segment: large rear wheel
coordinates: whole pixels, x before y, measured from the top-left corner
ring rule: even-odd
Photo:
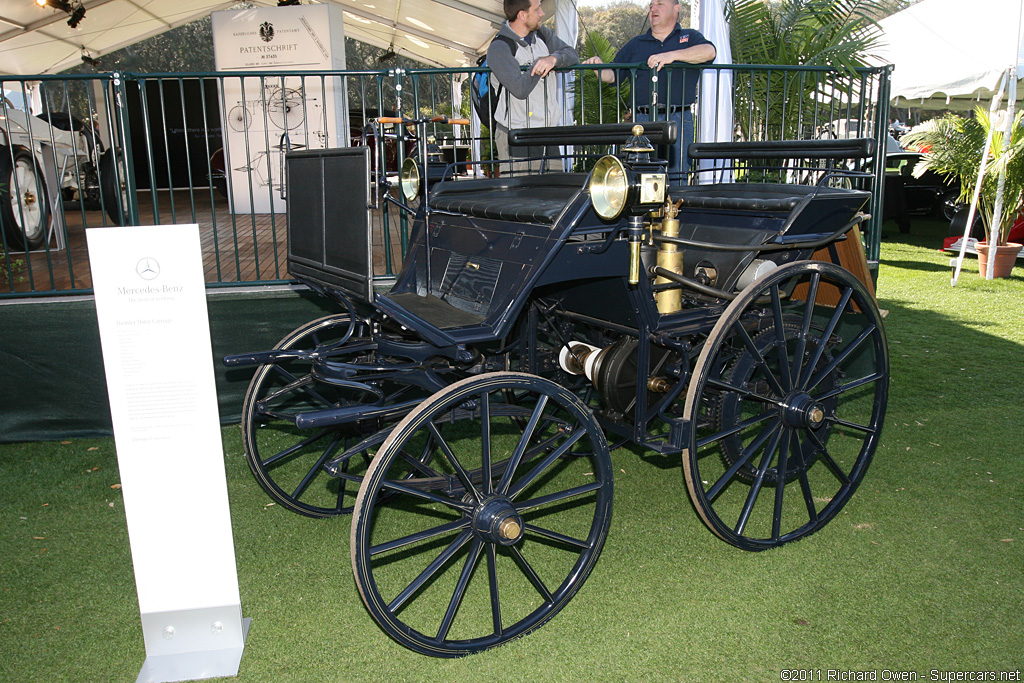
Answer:
[[[886,407],[889,375],[885,334],[875,301],[865,287],[846,270],[831,264],[804,261],[785,265],[749,286],[730,304],[710,334],[695,365],[683,410],[692,427],[683,456],[684,474],[692,501],[705,524],[724,541],[746,550],[761,550],[799,539],[820,529],[846,504],[862,480],[878,444]]]

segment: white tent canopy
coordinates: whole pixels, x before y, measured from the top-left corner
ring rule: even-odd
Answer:
[[[891,97],[894,106],[909,107],[969,109],[979,103],[986,108],[999,87],[1000,80],[1008,68],[1016,65],[1018,79],[1024,77],[1024,0],[924,0],[881,21],[886,46],[876,52],[882,63],[895,65],[891,81]]]
[[[208,15],[211,11],[229,9],[238,4],[238,0],[82,0],[86,13],[76,30],[68,26],[69,15],[64,11],[38,6],[34,0],[0,0],[0,75],[29,75],[55,73],[80,63],[83,51],[95,58]],[[434,66],[461,67],[472,66],[476,56],[485,51],[504,19],[501,0],[324,0],[344,7],[346,36],[383,48],[390,48],[399,54]],[[277,6],[277,0],[249,0],[251,6]],[[549,14],[554,12],[555,0],[545,0],[544,9]]]

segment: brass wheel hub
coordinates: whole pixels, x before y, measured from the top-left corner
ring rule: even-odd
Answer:
[[[781,408],[783,421],[788,426],[794,428],[801,428],[818,429],[825,422],[826,416],[825,407],[805,392],[796,392],[785,398]]]
[[[473,513],[473,529],[477,536],[486,541],[508,546],[513,545],[522,538],[525,528],[525,524],[522,518],[509,499],[503,496],[497,496],[484,500]]]

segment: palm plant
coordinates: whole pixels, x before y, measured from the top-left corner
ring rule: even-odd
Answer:
[[[979,194],[978,207],[990,244],[1005,245],[1009,231],[1016,218],[1024,208],[1024,109],[1015,116],[1008,142],[1002,129],[984,108],[976,107],[973,118],[964,117],[950,113],[931,122],[922,129],[904,136],[905,144],[927,150],[912,173],[918,178],[929,169],[960,182],[960,201],[966,203],[972,199],[987,137],[991,133],[992,137],[986,169]],[[1003,177],[1003,210],[999,225],[994,225],[996,197],[999,181]]]
[[[867,65],[866,56],[878,45],[882,33],[875,20],[895,8],[893,0],[727,0],[726,16],[730,23],[733,63],[757,65],[795,65],[831,67],[846,71],[850,75],[846,80],[830,79],[825,94],[822,80],[812,72],[771,71],[740,71],[736,73],[735,98],[736,119],[746,139],[801,139],[824,117],[832,118],[838,112],[828,112],[828,101],[850,101],[850,97],[837,97],[859,91],[862,85],[853,71]]]
[[[603,83],[598,76],[599,71],[586,71],[582,70],[577,72],[572,86],[575,99],[574,104],[574,120],[580,124],[610,123],[619,121],[622,108],[621,103],[628,102],[629,94],[629,84],[624,82],[618,89],[614,84]],[[593,56],[599,56],[604,63],[613,63],[616,51],[607,38],[595,31],[590,31],[586,40],[581,43],[579,54],[581,62]]]

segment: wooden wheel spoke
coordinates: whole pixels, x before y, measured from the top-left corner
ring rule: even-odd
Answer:
[[[427,423],[427,428],[432,437],[444,456],[455,471],[457,477],[468,492],[478,501],[483,498],[472,481],[471,477],[465,469],[453,451],[449,443],[445,439],[435,424],[432,421]]]
[[[443,641],[446,637],[458,610],[462,603],[470,579],[480,557],[483,543],[479,539],[475,539],[472,544],[450,601],[438,630],[436,637],[436,641]]]
[[[797,344],[793,356],[793,362],[790,373],[796,383],[799,383],[799,376],[802,369],[801,365],[806,348],[806,341],[809,335],[820,279],[820,273],[814,272],[810,278],[803,316],[801,320],[800,333],[797,338]]]
[[[752,513],[754,504],[760,493],[764,480],[765,475],[778,448],[784,430],[779,430],[773,436],[770,443],[765,449],[756,475],[741,511],[734,530],[738,535],[742,533]]]
[[[284,394],[298,389],[299,390],[324,406],[332,408],[335,404],[315,389],[315,379],[309,374],[302,377],[298,378],[287,370],[279,365],[272,366],[277,373],[287,378],[288,384],[281,389],[261,399],[260,403],[262,404],[279,397]]]
[[[528,510],[539,508],[546,505],[586,494],[600,489],[604,486],[604,482],[598,481],[591,483],[521,502],[515,505],[516,509],[521,512]]]
[[[332,430],[326,429],[299,442],[261,461],[261,464],[264,469],[268,469],[272,468],[283,460],[296,453],[304,449],[311,444],[321,439]]]
[[[762,368],[764,377],[772,389],[777,395],[781,396],[787,393],[778,379],[772,371],[767,362],[746,330],[738,320],[734,327],[737,333],[747,350],[754,358],[756,364]]]
[[[846,392],[877,381],[884,379],[884,376],[880,373],[873,373],[866,376],[846,383],[816,397],[816,400],[823,401],[836,397]]]
[[[501,612],[499,588],[497,578],[496,555],[496,548],[494,544],[487,544],[487,559],[489,588],[493,633],[495,635],[500,635],[503,629]]]
[[[474,508],[472,504],[441,496],[424,490],[420,490],[398,480],[383,480],[379,486],[383,489],[388,489],[414,497],[444,505],[470,514]]]
[[[777,468],[774,505],[772,520],[772,539],[778,540],[780,536],[784,492],[787,473],[788,455],[793,434],[792,430],[786,429],[783,434],[779,452]]]
[[[582,540],[531,524],[525,524],[526,531],[534,533],[538,535],[561,543],[565,545],[585,549],[589,548],[590,544],[586,540]]]
[[[506,494],[519,463],[534,433],[548,402],[547,394],[540,396],[515,450],[509,460],[509,464],[496,488],[499,493]]]
[[[481,437],[481,473],[484,486],[484,495],[490,495],[493,491],[493,478],[491,456],[491,428],[490,421],[491,417],[490,400],[490,394],[486,392],[482,395],[481,406],[481,420],[482,424]]]
[[[737,433],[749,427],[769,419],[778,415],[778,410],[772,409],[755,416],[742,421],[723,430],[711,435],[698,440],[696,444],[698,450],[702,449],[706,445]]]
[[[834,416],[825,418],[830,422],[834,424],[843,426],[869,434],[875,434],[879,431],[877,428],[873,428],[869,426],[841,419]]]
[[[588,432],[580,425],[567,439],[549,454],[529,472],[518,480],[509,490],[507,494],[509,498],[514,500],[517,496],[556,460],[561,457],[579,441]]]
[[[456,531],[468,528],[471,522],[466,518],[462,518],[386,542],[375,545],[369,548],[369,555],[374,556],[422,541],[438,537]]]
[[[741,455],[705,494],[709,501],[713,502],[728,483],[730,483],[741,467],[745,466],[756,452],[767,439],[775,434],[781,427],[781,421],[776,419],[773,423],[765,427],[743,451]]]
[[[518,547],[514,546],[509,546],[514,560],[524,574],[547,603],[553,602],[554,598],[552,594],[535,570],[522,554]]]
[[[837,303],[833,314],[821,335],[810,360],[802,367],[797,379],[796,386],[806,391],[809,390],[807,385],[810,381],[812,373],[820,360],[828,342],[834,332],[853,293],[852,287],[845,287],[838,303]]]
[[[776,335],[776,346],[779,364],[780,380],[784,393],[792,390],[792,379],[790,373],[790,362],[788,357],[785,333],[785,325],[781,305],[781,297],[777,283],[771,289],[772,316]]]
[[[441,473],[425,464],[430,448],[429,441],[424,448],[424,453],[418,458],[408,453],[407,449],[402,449],[398,452],[397,457],[407,464],[414,470],[422,474],[427,478],[435,478],[443,476]]]
[[[811,523],[816,523],[818,519],[817,512],[807,475],[805,470],[801,470],[798,477],[803,498],[808,512],[809,518]]]
[[[455,555],[472,537],[472,532],[466,529],[448,546],[403,590],[388,604],[388,609],[393,613],[400,609],[416,592],[446,566]]]
[[[823,380],[828,376],[860,346],[876,329],[874,324],[866,328],[827,364],[808,381],[806,391],[810,392]]]
[[[316,462],[309,470],[292,494],[292,498],[299,499],[306,490],[310,484],[323,470],[324,463],[328,460],[341,444],[341,436],[337,434],[328,447]]]
[[[748,398],[772,405],[779,405],[779,401],[773,398],[764,396],[748,389],[732,385],[719,379],[709,378],[708,385],[721,390],[736,394],[743,398]]]
[[[806,433],[815,446],[818,452],[817,454],[841,483],[845,486],[850,485],[850,480],[848,476],[832,457],[826,446],[813,431],[808,430]]]

